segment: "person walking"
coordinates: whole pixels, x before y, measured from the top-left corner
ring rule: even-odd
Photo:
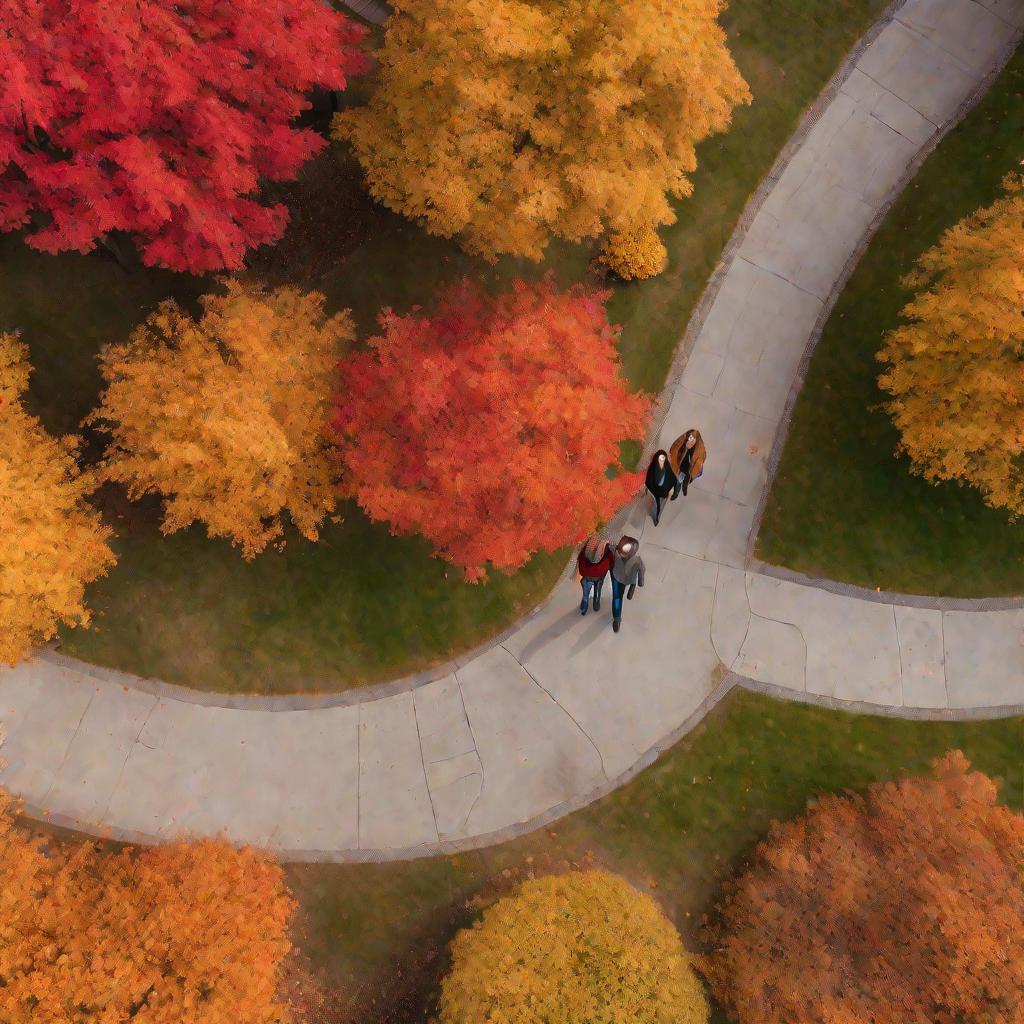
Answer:
[[[623,593],[629,601],[633,598],[637,586],[644,587],[645,565],[639,554],[639,541],[635,538],[624,535],[619,541],[615,549],[613,566],[611,572],[613,627],[615,633],[619,632],[621,622]]]
[[[671,500],[676,500],[680,492],[686,497],[689,484],[702,475],[707,454],[705,444],[698,429],[691,428],[678,437],[671,445],[669,451],[670,466],[676,478]]]
[[[659,449],[653,456],[646,473],[645,486],[654,498],[654,508],[653,519],[655,527],[659,524],[662,505],[671,493],[675,493],[678,489],[678,480],[671,467],[668,453],[663,449]]]
[[[601,593],[606,575],[611,570],[614,560],[614,553],[609,542],[595,534],[588,539],[578,554],[577,568],[582,588],[582,598],[580,606],[580,615],[586,615],[589,609],[591,594],[593,595],[593,608],[595,612],[599,611]]]

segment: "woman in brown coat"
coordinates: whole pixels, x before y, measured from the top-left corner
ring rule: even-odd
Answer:
[[[672,444],[669,451],[669,460],[677,481],[671,500],[675,500],[681,491],[685,497],[690,482],[702,475],[707,453],[706,448],[700,433],[696,428],[691,428],[678,437]]]

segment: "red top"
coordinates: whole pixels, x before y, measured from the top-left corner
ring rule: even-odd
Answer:
[[[606,545],[603,556],[598,562],[594,563],[588,560],[585,553],[585,549],[581,550],[578,557],[577,565],[578,571],[582,577],[592,579],[600,579],[613,568],[614,556],[610,545]]]

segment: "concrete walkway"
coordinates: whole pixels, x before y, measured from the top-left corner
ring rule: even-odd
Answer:
[[[943,717],[1005,714],[1024,710],[1024,608],[891,597],[769,575],[749,563],[752,534],[804,359],[867,235],[922,156],[1007,58],[1024,24],[1024,0],[910,0],[871,32],[818,104],[749,208],[687,334],[661,432],[662,444],[696,424],[708,439],[710,457],[703,479],[653,527],[640,506],[628,512],[648,566],[648,584],[625,609],[622,633],[613,636],[607,615],[580,617],[575,580],[563,580],[547,605],[499,643],[437,680],[321,699],[220,699],[85,666],[49,653],[0,675],[0,718],[6,730],[0,784],[25,799],[31,811],[80,829],[147,841],[220,832],[295,859],[385,859],[483,845],[549,821],[619,785],[685,732],[734,684],[766,688],[785,696],[895,714]]]

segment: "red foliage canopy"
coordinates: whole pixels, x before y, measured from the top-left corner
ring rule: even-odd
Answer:
[[[133,235],[145,263],[194,272],[239,267],[246,249],[278,239],[288,219],[284,206],[263,206],[253,197],[260,179],[286,180],[326,143],[316,132],[291,128],[288,122],[309,105],[303,94],[315,85],[343,89],[347,76],[367,69],[367,60],[358,45],[366,30],[315,0],[73,0],[3,0],[0,13],[0,231],[38,223],[26,241],[41,251],[92,250],[97,240],[116,229]]]
[[[642,438],[651,403],[646,396],[627,392],[614,342],[617,330],[608,323],[604,305],[607,295],[576,288],[560,294],[548,280],[535,286],[517,281],[510,292],[494,299],[466,281],[443,297],[433,315],[383,313],[379,319],[382,334],[370,340],[370,350],[352,355],[342,364],[342,384],[334,424],[350,491],[371,518],[390,521],[395,533],[419,532],[432,542],[439,555],[463,567],[468,579],[484,579],[486,562],[506,571],[519,567],[537,550],[552,551],[580,540],[611,515],[639,486],[639,475],[627,472],[608,480],[606,469],[619,466],[619,441]]]

